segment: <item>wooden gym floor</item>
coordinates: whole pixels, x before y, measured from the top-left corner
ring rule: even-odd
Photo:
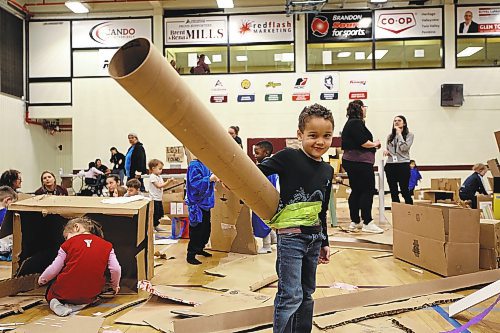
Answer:
[[[392,256],[376,259],[372,257],[384,253],[371,251],[350,249],[335,249],[339,251],[332,255],[330,264],[318,266],[317,281],[318,287],[313,297],[317,298],[345,293],[340,290],[327,287],[336,282],[341,282],[363,287],[362,291],[369,287],[390,286],[407,284],[440,278],[439,276],[424,270],[423,274],[410,270],[414,266],[393,258]],[[214,267],[221,263],[238,258],[242,255],[214,252],[213,258],[202,258],[203,264],[196,266],[188,265],[185,260],[187,241],[182,239],[178,244],[170,245],[166,251],[167,257],[176,257],[168,260],[156,259],[161,265],[155,268],[155,276],[152,280],[153,284],[190,285],[201,285],[219,278],[204,274],[205,269]],[[453,329],[452,325],[431,308],[403,314],[409,318],[416,320],[427,326],[432,332],[440,332]],[[43,317],[52,314],[45,302],[17,315],[13,315],[0,319],[0,323],[22,322],[26,323]],[[500,332],[500,309],[498,305],[489,315],[478,324],[468,330],[475,333]],[[97,312],[105,312],[114,307],[146,295],[119,296],[105,301],[98,306],[88,308],[80,311],[80,315],[91,315]],[[113,320],[130,310],[124,310],[106,319],[103,326],[110,326],[109,330],[120,330],[127,333],[135,333],[158,332],[151,327],[114,324]],[[492,299],[475,306],[462,314],[456,319],[463,324],[491,304]],[[337,213],[340,225],[347,226],[347,210],[345,200],[339,203]],[[0,262],[0,278],[9,278],[11,273],[10,263]],[[272,295],[276,294],[276,282],[260,290],[261,293]],[[167,246],[155,246],[159,251]],[[472,291],[463,291],[462,294],[468,294]],[[385,215],[391,220],[390,212]],[[335,333],[344,331],[336,328]],[[448,306],[441,305],[446,311]]]

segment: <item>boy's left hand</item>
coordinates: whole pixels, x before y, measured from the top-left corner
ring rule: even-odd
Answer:
[[[320,252],[318,263],[321,264],[327,264],[331,261],[329,260],[330,254],[330,247],[328,246],[323,246],[325,247],[321,247]]]

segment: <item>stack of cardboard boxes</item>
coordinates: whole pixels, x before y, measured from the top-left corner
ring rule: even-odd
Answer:
[[[163,196],[162,201],[164,209],[165,214],[169,216],[174,215],[173,217],[187,217],[188,212],[185,203],[185,179],[175,179],[173,184],[163,191]]]
[[[452,276],[479,271],[479,233],[480,227],[479,220],[479,210],[465,209],[450,205],[439,204],[429,205],[410,205],[393,203],[392,207],[394,236],[393,241],[393,252],[395,257],[444,276]]]

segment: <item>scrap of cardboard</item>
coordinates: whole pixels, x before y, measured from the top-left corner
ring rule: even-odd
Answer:
[[[407,333],[433,333],[433,331],[431,330],[426,326],[419,322],[409,318],[399,317],[395,318],[391,318],[391,321],[393,324],[395,326]]]
[[[2,297],[0,300],[0,318],[13,314],[22,313],[25,309],[43,302],[43,298],[37,297]]]
[[[38,278],[41,274],[32,274],[23,276],[7,279],[0,282],[0,297],[10,296],[15,295],[21,292],[31,291],[39,287],[38,284]]]
[[[198,305],[203,303],[217,296],[217,294],[212,292],[201,291],[184,288],[166,286],[164,285],[153,285],[148,281],[140,281],[138,284],[138,288],[160,297],[181,303],[192,305]]]
[[[330,246],[337,248],[359,249],[363,250],[367,250],[388,252],[392,252],[393,248],[392,244],[387,244],[377,243],[369,241],[356,238],[344,237],[329,237]]]
[[[158,329],[155,325],[151,324],[157,322],[158,318],[164,326],[161,327],[173,330],[172,321],[179,317],[171,312],[174,310],[186,310],[192,308],[192,306],[178,303],[165,299],[163,299],[157,296],[152,296],[148,301],[135,308],[114,320],[115,323],[145,326],[152,326]]]
[[[262,255],[250,256],[235,260],[226,264],[204,271],[208,274],[220,276],[224,276],[224,278],[216,280],[204,285],[203,287],[220,291],[235,290],[255,291],[273,282],[277,281],[276,268],[275,269],[276,253]]]
[[[174,313],[185,316],[204,316],[218,313],[222,313],[258,307],[262,305],[272,297],[270,296],[253,292],[237,290],[231,290],[222,294],[196,307],[180,311],[176,310],[172,311]]]
[[[144,298],[139,298],[141,299],[134,300],[120,305],[114,308],[113,308],[106,312],[101,315],[101,316],[105,318],[115,314],[130,307],[131,307],[146,301],[148,299]]]
[[[55,315],[51,315],[25,325],[14,330],[15,333],[65,333],[69,332],[88,333],[97,333],[105,319],[101,317],[74,316],[64,317],[59,317]]]
[[[405,301],[394,302],[375,306],[369,306],[342,311],[337,312],[333,314],[317,317],[313,319],[315,325],[322,329],[333,328],[351,323],[359,322],[367,319],[388,316],[419,309],[430,306],[454,301],[463,297],[464,296],[457,294],[448,293],[444,294],[440,294],[430,295],[412,298]]]
[[[339,311],[362,306],[381,304],[406,299],[413,297],[451,291],[493,282],[500,279],[500,269],[495,270],[485,271],[422,282],[378,289],[321,298],[315,300],[314,314],[318,315],[335,311]],[[197,317],[174,321],[174,332],[178,333],[195,331],[199,333],[217,332],[226,330],[230,331],[242,328],[250,328],[262,326],[272,323],[274,306],[267,306],[258,308],[202,317]]]
[[[449,308],[449,316],[454,317],[460,313],[475,305],[495,296],[500,294],[500,278],[499,280],[475,292],[460,300],[455,303],[451,304]]]

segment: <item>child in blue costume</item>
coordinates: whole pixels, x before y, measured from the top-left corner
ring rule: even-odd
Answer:
[[[410,160],[410,170],[409,189],[411,195],[415,194],[414,193],[414,190],[418,183],[422,178],[422,177],[416,165],[416,164],[415,160]]]
[[[211,226],[211,214],[210,210],[214,207],[214,184],[218,179],[206,166],[191,153],[187,153],[191,155],[192,161],[188,164],[186,186],[186,203],[188,207],[189,223],[189,236],[190,238],[187,250],[187,263],[194,265],[198,265],[202,263],[196,259],[195,255],[201,255],[205,257],[210,257],[213,255],[203,250],[210,238]]]
[[[263,238],[263,247],[257,252],[260,254],[272,253],[271,244],[276,244],[277,240],[276,232],[267,225],[254,213],[252,213],[252,225],[255,237]],[[254,145],[254,157],[259,165],[262,161],[271,156],[274,148],[271,142],[267,141],[260,141]],[[277,174],[274,174],[267,177],[272,184],[279,189],[279,180]]]

